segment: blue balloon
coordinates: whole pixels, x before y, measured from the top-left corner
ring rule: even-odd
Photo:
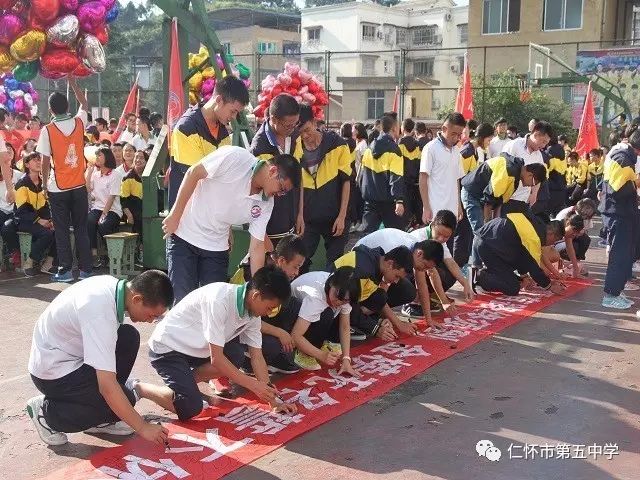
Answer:
[[[7,111],[13,113],[14,111],[14,100],[9,98],[7,100]]]
[[[105,19],[106,23],[110,23],[114,21],[115,21],[119,14],[119,6],[117,2],[116,2],[112,8],[107,12]]]
[[[24,92],[27,92],[29,89],[29,84],[25,82],[19,82],[18,88]]]
[[[4,83],[6,90],[10,91],[17,90],[18,88],[19,82],[13,78],[9,78],[11,79],[6,79]]]

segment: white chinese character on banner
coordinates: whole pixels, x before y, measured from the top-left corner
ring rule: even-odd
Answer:
[[[531,459],[535,459],[539,452],[538,451],[538,445],[536,444],[530,444],[526,443],[524,447],[524,458],[528,460]]]
[[[508,448],[509,456],[510,459],[520,459],[524,458],[522,454],[518,454],[517,455],[516,450],[523,450],[523,446],[521,445],[511,443]]]
[[[603,450],[603,455],[609,460],[611,460],[613,455],[619,455],[619,449],[617,443],[605,443]]]
[[[570,459],[571,457],[571,452],[572,446],[569,444],[557,444],[555,447],[556,454],[555,458],[558,459]]]
[[[375,355],[363,354],[354,358],[354,368],[361,373],[376,374],[383,376],[393,375],[398,374],[403,366],[411,366],[411,364],[406,363],[399,359],[393,359],[380,355]]]
[[[598,455],[602,455],[603,453],[603,446],[594,443],[594,444],[588,446],[587,449],[587,455],[593,457],[594,460],[597,460]]]
[[[474,331],[479,330],[488,326],[490,324],[484,320],[480,320],[466,319],[460,316],[456,315],[453,319],[447,319],[446,324],[455,327],[462,329],[468,329]]]
[[[102,473],[121,480],[156,480],[169,474],[176,478],[181,479],[189,476],[191,474],[178,466],[170,459],[161,459],[157,462],[132,455],[128,455],[122,458],[126,463],[127,471],[122,471],[118,469],[106,466],[99,467],[97,470]],[[154,473],[147,473],[141,467],[143,466],[155,469]]]
[[[335,369],[331,369],[327,371],[331,378],[316,376],[311,377],[303,381],[304,384],[312,386],[317,385],[318,382],[326,382],[334,385],[330,388],[335,391],[344,387],[350,386],[349,391],[354,392],[362,390],[377,381],[377,379],[372,377],[366,379],[345,375],[346,376],[339,375]]]
[[[403,358],[419,356],[430,356],[430,353],[425,352],[421,345],[402,345],[394,342],[386,344],[373,348],[370,352],[382,353],[395,356],[399,358]]]
[[[223,416],[216,417],[216,420],[225,423],[229,423],[236,426],[235,431],[241,431],[248,428],[252,428],[252,433],[259,434],[273,435],[279,432],[292,423],[300,423],[304,415],[302,414],[293,415],[281,414],[276,412],[266,411],[259,408],[246,406],[240,406],[233,409]]]
[[[315,410],[324,406],[340,404],[339,402],[331,397],[325,392],[319,392],[317,396],[312,396],[311,393],[313,387],[309,387],[301,390],[295,390],[287,388],[282,388],[279,392],[282,398],[286,400],[289,403],[300,403],[306,410]]]
[[[506,315],[487,309],[482,309],[480,310],[473,310],[465,313],[466,317],[470,319],[477,320],[483,320],[491,322],[502,319]]]
[[[541,458],[544,459],[553,459],[555,456],[554,447],[556,446],[545,443],[545,444],[541,445],[540,448],[539,453]]]
[[[206,439],[201,439],[184,434],[175,434],[169,438],[200,446],[198,447],[188,447],[184,448],[176,447],[167,449],[165,453],[180,453],[192,451],[202,451],[205,447],[214,450],[212,454],[200,460],[201,462],[208,463],[216,460],[221,457],[230,453],[252,442],[253,438],[247,438],[225,445],[218,433],[218,428],[212,428],[205,431]]]
[[[573,445],[573,452],[572,458],[577,459],[586,459],[585,451],[586,445],[579,444],[581,445]]]
[[[437,330],[431,327],[426,331],[428,332],[427,336],[431,338],[438,339],[446,340],[456,342],[462,338],[469,335],[471,331],[465,330],[450,329],[446,330]]]

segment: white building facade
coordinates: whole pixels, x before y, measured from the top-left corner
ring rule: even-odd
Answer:
[[[301,20],[301,53],[303,66],[328,81],[335,104],[341,104],[341,119],[329,112],[329,120],[373,120],[392,107],[395,86],[401,83],[401,73],[404,69],[406,91],[404,107],[405,117],[434,118],[442,106],[454,98],[467,44],[468,6],[456,6],[452,0],[408,0],[392,7],[387,7],[368,1],[360,1],[303,9]]]

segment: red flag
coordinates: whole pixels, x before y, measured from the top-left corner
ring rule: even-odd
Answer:
[[[591,81],[589,83],[585,99],[585,103],[580,123],[579,131],[575,149],[581,157],[586,158],[590,150],[599,148],[599,143],[596,125]]]
[[[464,60],[464,65],[463,82],[461,87],[459,87],[455,103],[456,111],[462,114],[466,120],[472,119],[474,115],[473,104],[473,98],[471,76],[470,70],[469,68],[467,55],[465,53]]]
[[[399,88],[397,85],[395,88],[394,96],[393,100],[392,111],[397,113],[398,112],[399,104]]]
[[[135,113],[137,116],[138,97],[139,93],[138,82],[138,76],[132,86],[121,115],[119,119],[117,127],[115,131],[112,136],[114,143],[117,142],[119,137],[126,127],[126,116],[130,113]]]
[[[170,71],[169,76],[169,86],[167,112],[167,123],[170,132],[185,110],[182,82],[182,75],[179,46],[178,41],[177,18],[173,18],[172,24],[171,37]]]

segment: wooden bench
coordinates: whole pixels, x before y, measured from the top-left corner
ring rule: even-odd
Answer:
[[[32,242],[32,234],[28,232],[17,232],[18,234],[20,251],[21,261],[21,271],[25,269],[23,266],[29,258],[31,250]]]
[[[106,244],[109,261],[109,274],[118,278],[126,278],[137,273],[135,269],[135,257],[137,246],[138,233],[120,232],[103,236]]]

